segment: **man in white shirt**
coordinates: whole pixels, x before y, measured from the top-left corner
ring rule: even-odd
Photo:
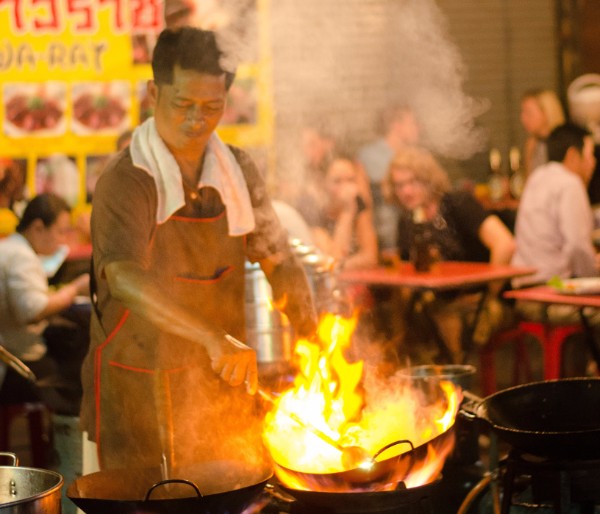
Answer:
[[[534,275],[513,281],[515,287],[544,283],[554,276],[564,278],[594,276],[598,274],[598,259],[592,241],[593,217],[586,190],[587,184],[595,167],[594,144],[591,134],[581,127],[568,123],[555,128],[547,140],[549,162],[535,169],[527,181],[520,203],[515,227],[516,251],[512,260],[513,265],[536,267],[538,271]],[[573,309],[552,305],[546,313],[554,321],[566,321],[576,313]],[[519,310],[527,309],[526,316],[536,317],[545,314],[541,305],[531,303],[519,305]]]
[[[47,354],[47,348],[42,333],[47,325],[47,319],[70,306],[76,295],[88,292],[89,275],[85,274],[55,291],[49,290],[47,278],[40,257],[54,254],[65,240],[70,224],[69,207],[63,199],[53,194],[41,194],[31,200],[25,210],[15,233],[0,242],[0,338],[5,348],[25,363],[39,379],[55,377],[59,374],[58,367],[63,365]],[[74,415],[78,413],[80,392],[75,393],[51,387],[36,388],[10,370],[0,393],[0,402],[5,403],[42,400],[56,412]]]

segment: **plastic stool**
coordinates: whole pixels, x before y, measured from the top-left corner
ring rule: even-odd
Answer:
[[[577,333],[583,333],[583,328],[581,324],[577,323],[565,325],[553,325],[542,322],[524,321],[520,321],[519,326],[520,330],[527,334],[533,335],[538,340],[542,346],[543,354],[543,367],[544,379],[557,379],[561,377],[562,354],[562,349],[564,341],[570,336]]]
[[[29,440],[31,451],[32,466],[38,468],[46,468],[48,464],[48,456],[49,442],[46,431],[44,418],[49,412],[46,406],[42,403],[35,402],[33,403],[11,404],[4,404],[0,405],[0,450],[5,451],[10,451],[10,434],[12,422],[19,417],[23,416],[27,418],[29,431]]]
[[[480,352],[481,384],[483,395],[487,396],[493,393],[497,390],[497,382],[495,360],[495,353],[498,348],[506,343],[515,342],[515,353],[512,382],[514,384],[532,382],[532,372],[525,343],[525,332],[518,326],[495,333],[490,339],[488,343]]]
[[[513,341],[516,345],[513,373],[513,383],[532,382],[531,368],[524,337],[531,334],[541,346],[543,353],[543,376],[544,380],[561,378],[562,350],[564,341],[571,335],[583,332],[583,326],[578,323],[563,325],[552,325],[544,322],[532,321],[520,321],[517,326],[494,334],[480,353],[480,363],[482,374],[482,391],[486,396],[496,391],[496,374],[494,358],[496,350],[504,344]]]

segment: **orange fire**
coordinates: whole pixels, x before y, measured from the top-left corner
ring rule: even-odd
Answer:
[[[317,341],[299,340],[294,351],[299,368],[293,386],[279,395],[265,419],[264,440],[276,464],[276,473],[283,483],[293,488],[324,490],[360,490],[363,486],[369,490],[392,490],[402,479],[408,487],[426,484],[437,477],[454,442],[452,427],[460,401],[460,390],[450,381],[437,381],[434,394],[426,393],[411,381],[397,375],[382,382],[363,375],[363,361],[349,363],[344,355],[350,344],[356,324],[356,317],[349,318],[325,313],[319,324]],[[366,460],[348,463],[348,447],[365,449]],[[392,447],[381,452],[388,444]]]

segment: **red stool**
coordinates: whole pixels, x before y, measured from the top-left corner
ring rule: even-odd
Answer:
[[[480,353],[481,383],[483,395],[488,396],[497,390],[497,383],[495,359],[496,350],[501,346],[510,342],[514,342],[515,346],[515,354],[514,358],[512,384],[532,382],[532,372],[525,342],[525,334],[518,325],[515,327],[500,331],[493,335]]]
[[[483,394],[486,396],[496,391],[496,372],[494,359],[496,350],[501,346],[509,342],[515,342],[515,357],[513,371],[513,384],[532,382],[531,366],[525,343],[525,335],[531,335],[540,343],[543,353],[543,376],[545,380],[560,378],[562,361],[562,349],[564,341],[573,334],[583,332],[583,327],[578,323],[563,325],[551,325],[543,322],[529,321],[520,321],[517,326],[494,334],[488,343],[480,352],[480,362]]]
[[[28,422],[29,440],[31,452],[32,466],[38,468],[46,468],[48,463],[49,439],[47,435],[46,424],[44,418],[48,416],[49,412],[47,408],[43,403],[34,403],[12,404],[4,404],[0,405],[0,451],[10,451],[11,447],[10,440],[10,435],[12,423],[19,417],[26,417]]]
[[[581,324],[577,323],[565,325],[551,325],[541,322],[521,321],[518,326],[524,333],[532,335],[539,341],[542,346],[543,354],[543,365],[544,379],[558,379],[561,375],[562,353],[563,342],[570,336],[577,333],[583,333],[583,328]]]

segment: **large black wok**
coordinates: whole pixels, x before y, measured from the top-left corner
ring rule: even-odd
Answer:
[[[469,402],[463,402],[460,414],[472,418],[477,418],[494,431],[498,437],[520,451],[546,457],[593,458],[600,458],[600,378],[569,378],[536,382],[505,389],[483,399],[473,399]]]
[[[239,514],[260,494],[273,471],[268,467],[251,468],[248,464],[234,461],[211,461],[174,469],[170,473],[169,480],[163,481],[160,468],[106,470],[82,476],[73,482],[67,490],[67,496],[82,510],[88,514],[137,514]]]

